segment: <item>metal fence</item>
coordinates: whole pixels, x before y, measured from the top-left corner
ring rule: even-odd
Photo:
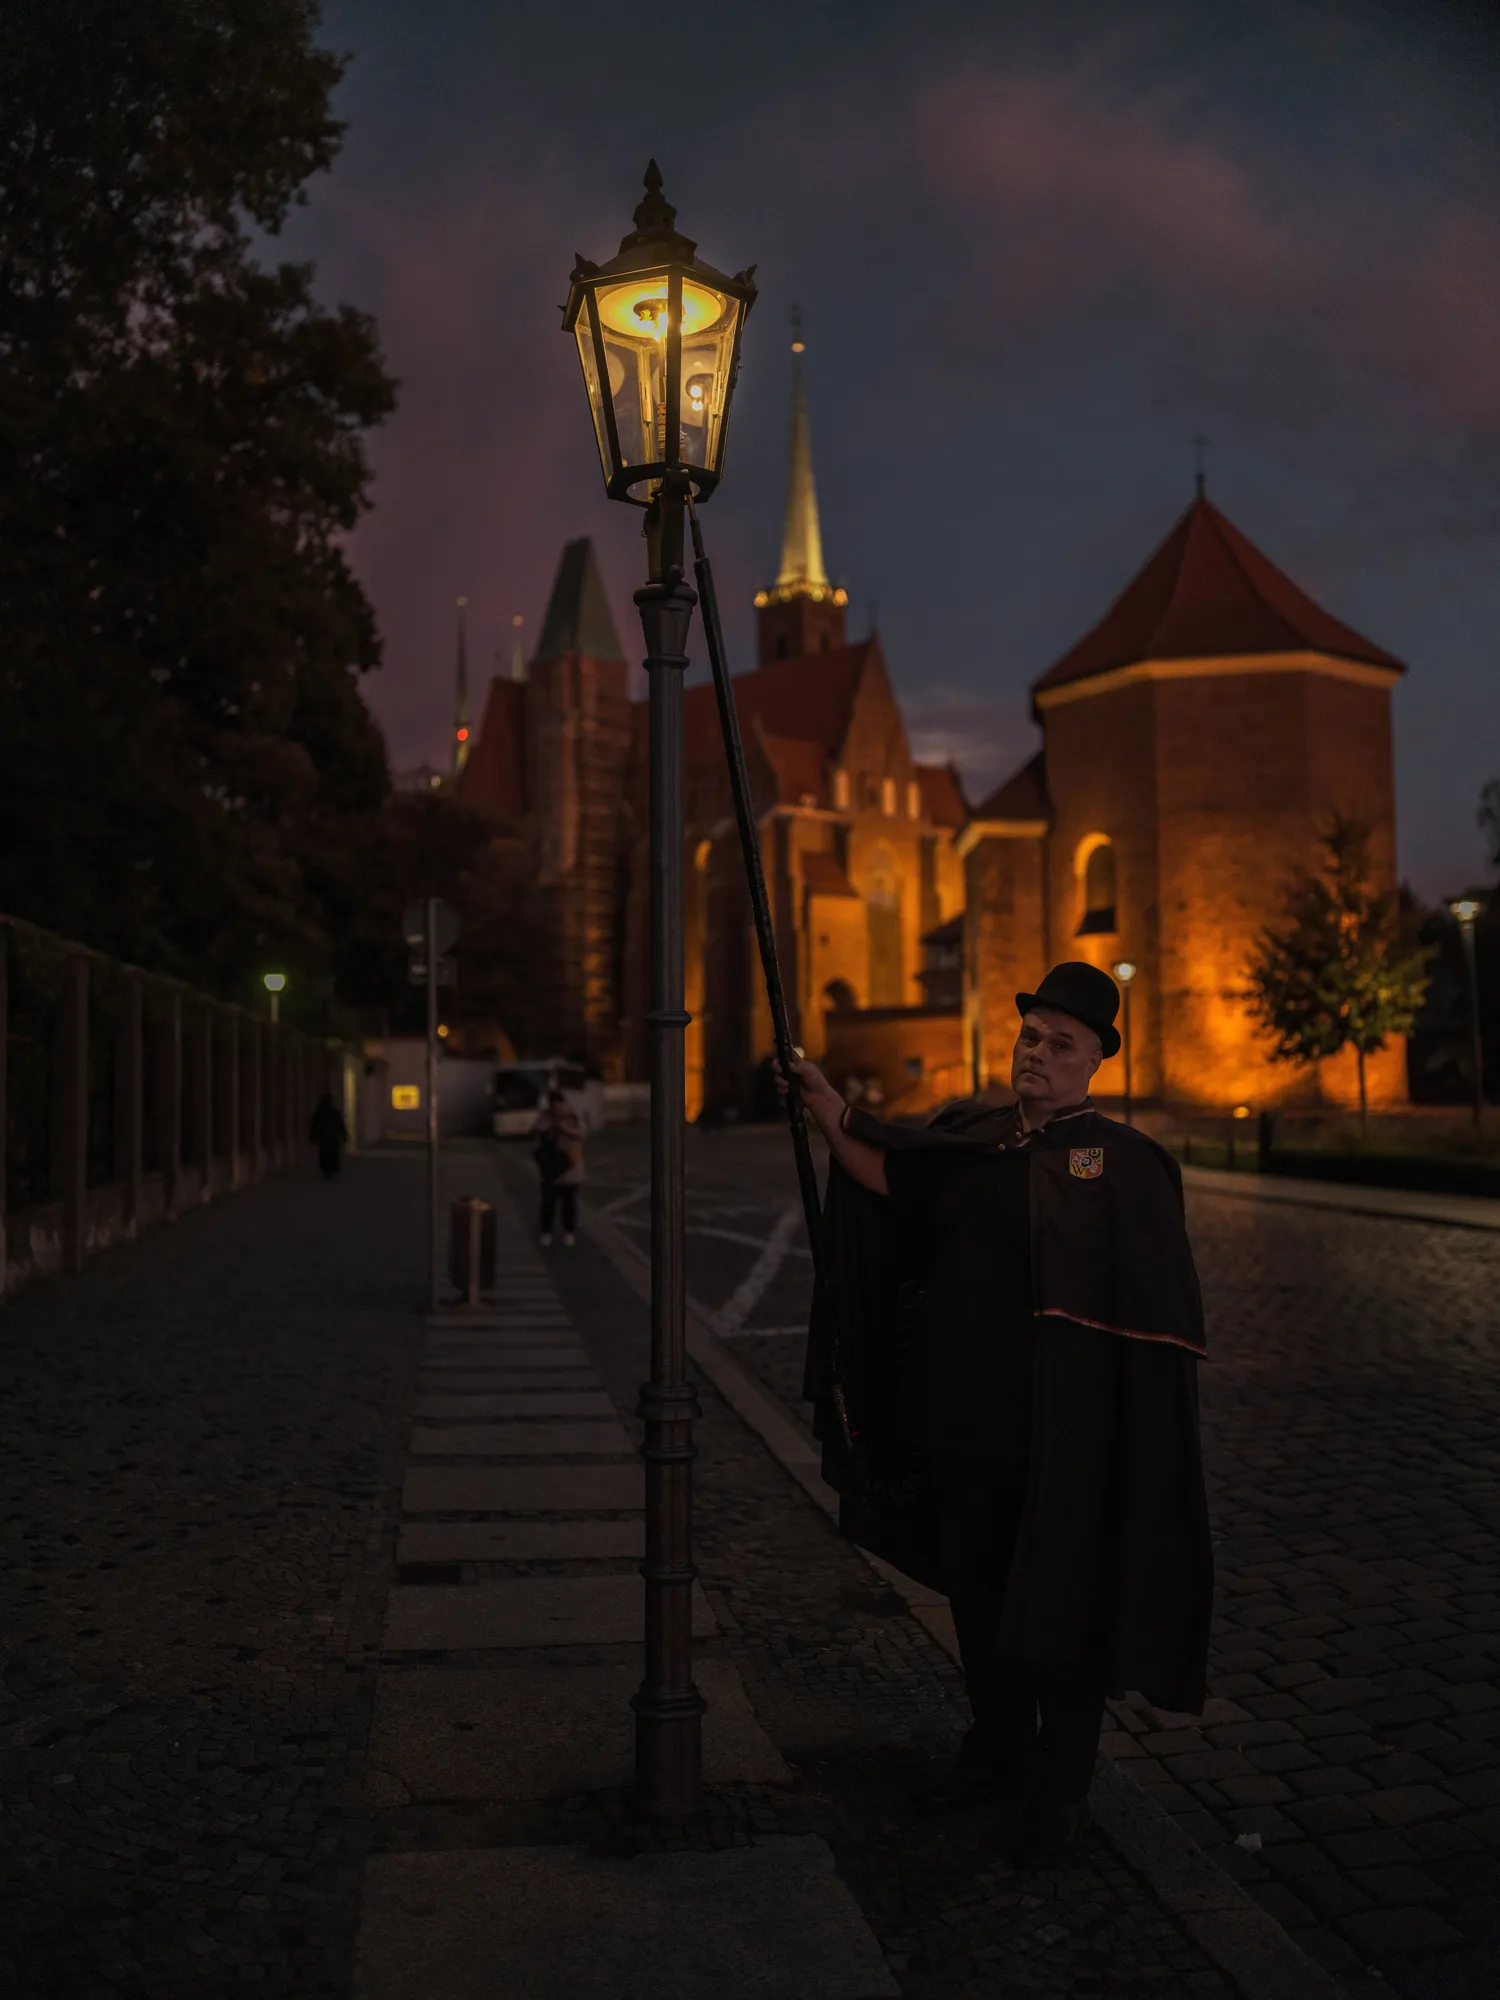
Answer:
[[[164,977],[143,971],[0,914],[0,1243],[0,1292],[14,1289],[35,1277],[80,1267],[87,1256],[201,1203],[241,1189],[304,1156],[311,1108],[325,1090],[343,1107],[352,1089],[352,1057],[339,1045],[310,1038]]]

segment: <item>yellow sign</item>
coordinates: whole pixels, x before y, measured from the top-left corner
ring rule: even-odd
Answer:
[[[421,1100],[421,1092],[419,1087],[414,1085],[393,1085],[391,1092],[391,1099],[393,1110],[416,1110],[420,1108]]]

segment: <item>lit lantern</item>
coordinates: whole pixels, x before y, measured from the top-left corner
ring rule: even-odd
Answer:
[[[744,319],[756,297],[752,267],[731,278],[697,259],[695,243],[675,231],[675,210],[663,196],[660,174],[653,160],[645,173],[646,195],[635,211],[635,229],[623,239],[617,256],[601,267],[577,257],[563,324],[576,337],[608,496],[646,506],[668,470],[685,471],[700,500],[711,494],[720,480]]]

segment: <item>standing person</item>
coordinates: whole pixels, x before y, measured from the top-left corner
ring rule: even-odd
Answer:
[[[309,1138],[317,1149],[320,1168],[325,1181],[339,1175],[342,1149],[347,1143],[348,1137],[346,1124],[331,1095],[325,1092],[317,1102],[310,1121]]]
[[[546,1105],[532,1128],[537,1142],[534,1152],[541,1180],[540,1211],[540,1242],[544,1248],[552,1244],[554,1214],[561,1205],[564,1244],[572,1247],[576,1243],[577,1191],[584,1177],[583,1156],[583,1129],[580,1119],[561,1090],[550,1090]]]
[[[805,1103],[832,1151],[826,1219],[832,1307],[840,1319],[843,1382],[859,1437],[846,1452],[829,1417],[826,1306],[815,1308],[806,1392],[818,1405],[826,1475],[840,1492],[843,1532],[949,1597],[974,1721],[951,1771],[926,1797],[936,1807],[997,1795],[1021,1806],[1016,1858],[1029,1866],[1055,1865],[1083,1833],[1106,1696],[1134,1688],[1168,1710],[1202,1710],[1212,1597],[1212,1558],[1199,1443],[1196,1368],[1205,1351],[1200,1293],[1184,1224],[1180,1174],[1170,1156],[1142,1133],[1100,1116],[1087,1097],[1100,1060],[1118,1051],[1118,988],[1099,968],[1068,962],[1016,999],[1022,1021],[1012,1060],[1013,1103],[950,1105],[925,1129],[883,1123],[845,1102],[810,1061],[796,1064]]]

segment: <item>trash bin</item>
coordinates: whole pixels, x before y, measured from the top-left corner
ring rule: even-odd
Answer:
[[[450,1281],[461,1295],[463,1304],[474,1306],[481,1304],[485,1293],[493,1292],[496,1269],[496,1212],[493,1205],[475,1197],[459,1197],[452,1203],[450,1241]]]

